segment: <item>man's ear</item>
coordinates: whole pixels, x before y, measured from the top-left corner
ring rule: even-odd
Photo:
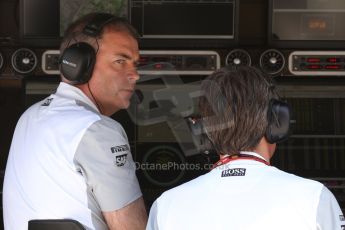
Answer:
[[[264,135],[260,140],[257,146],[255,147],[254,152],[256,152],[263,156],[266,160],[269,160],[273,155],[276,149],[276,143],[270,143]]]

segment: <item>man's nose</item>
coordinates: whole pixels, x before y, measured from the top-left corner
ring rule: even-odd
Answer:
[[[128,74],[128,77],[131,82],[135,82],[139,80],[140,77],[137,69],[135,68],[134,68],[130,70]]]

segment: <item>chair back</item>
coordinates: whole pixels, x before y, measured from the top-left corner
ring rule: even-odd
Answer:
[[[78,221],[70,219],[40,219],[36,220],[30,220],[28,224],[28,230],[85,230],[85,229]]]

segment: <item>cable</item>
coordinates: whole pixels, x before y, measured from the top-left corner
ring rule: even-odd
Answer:
[[[96,104],[96,106],[101,114],[103,114],[101,107],[98,103],[92,92],[90,88],[89,82],[87,82],[88,89],[92,97]]]

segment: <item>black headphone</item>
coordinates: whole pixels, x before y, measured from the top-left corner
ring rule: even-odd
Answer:
[[[75,85],[85,83],[89,81],[92,75],[94,67],[96,61],[96,57],[97,51],[89,44],[85,42],[78,42],[66,48],[60,57],[60,71],[65,78]],[[98,46],[97,37],[101,34],[103,27],[113,20],[115,16],[110,14],[104,13],[98,13],[90,20],[83,29],[82,33],[88,36],[95,38]]]
[[[287,139],[290,135],[291,113],[289,105],[285,102],[277,99],[271,99],[268,106],[267,115],[268,126],[265,132],[265,136],[268,142],[272,144],[281,142]],[[209,137],[206,129],[203,123],[203,119],[199,117],[187,117],[186,121],[188,126],[191,131],[193,139],[199,152],[208,154],[214,152],[214,145],[212,141]]]
[[[285,102],[280,100],[275,99],[271,99],[269,103],[267,114],[268,126],[265,133],[265,136],[268,142],[272,144],[275,143],[281,142],[287,139],[290,134],[291,114],[289,105]]]

